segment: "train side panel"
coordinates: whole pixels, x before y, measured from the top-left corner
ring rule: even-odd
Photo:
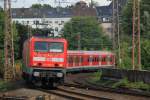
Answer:
[[[115,57],[113,53],[109,52],[105,53],[96,51],[89,51],[91,52],[87,51],[89,52],[85,51],[68,51],[67,60],[68,60],[67,63],[67,70],[70,71],[75,71],[86,70],[90,69],[90,70],[94,69],[103,68],[107,68],[114,67],[115,65]]]

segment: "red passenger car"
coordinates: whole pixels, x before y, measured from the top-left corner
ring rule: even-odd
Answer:
[[[44,85],[49,84],[53,85],[55,83],[62,83],[64,79],[66,72],[78,71],[85,70],[89,70],[98,69],[104,67],[113,67],[115,64],[115,56],[113,53],[106,51],[71,51],[67,50],[67,41],[64,39],[43,38],[41,38],[37,37],[33,37],[25,41],[23,51],[23,78],[28,82],[37,83],[39,82]]]
[[[74,71],[77,70],[85,70],[94,69],[98,69],[103,67],[104,68],[114,67],[115,63],[115,57],[113,53],[106,51],[67,51],[67,68],[68,72],[70,70]]]

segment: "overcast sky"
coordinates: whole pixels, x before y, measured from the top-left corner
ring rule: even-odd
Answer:
[[[27,8],[31,6],[32,4],[37,3],[46,4],[50,4],[52,6],[58,6],[59,4],[59,1],[63,2],[64,3],[60,3],[62,7],[63,6],[66,5],[73,4],[79,1],[83,1],[87,2],[87,3],[91,1],[92,0],[10,0],[12,1],[12,8],[23,8],[21,7]],[[92,1],[98,2],[98,3],[100,6],[107,5],[111,2],[108,0],[94,0]],[[0,6],[3,6],[3,1],[5,0],[0,0]]]

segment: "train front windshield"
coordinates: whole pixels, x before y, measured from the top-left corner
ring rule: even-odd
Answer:
[[[60,52],[60,53],[64,51],[64,44],[61,42],[35,42],[34,46],[34,50],[37,52]]]

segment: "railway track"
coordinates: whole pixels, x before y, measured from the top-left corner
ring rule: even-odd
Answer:
[[[111,92],[109,93],[113,92],[111,93],[125,94],[133,96],[137,96],[150,97],[150,93],[145,91],[143,92],[144,91],[131,90],[127,89],[115,88],[117,89],[113,88],[112,88],[108,86],[102,86],[95,84],[93,84],[87,81],[87,77],[80,75],[82,76],[77,76],[72,79],[72,80],[70,79],[74,76],[70,76],[72,77],[68,79],[67,82],[65,82],[64,86],[73,87],[79,88],[86,89],[86,88],[94,91],[100,91]],[[69,79],[70,81],[68,81]]]
[[[52,94],[62,97],[67,99],[76,100],[114,100],[111,98],[104,97],[100,96],[97,96],[91,93],[88,93],[88,91],[86,92],[83,92],[81,89],[68,87],[66,86],[60,86],[55,90],[50,90],[40,89],[41,91]],[[83,90],[85,91],[85,89]]]

